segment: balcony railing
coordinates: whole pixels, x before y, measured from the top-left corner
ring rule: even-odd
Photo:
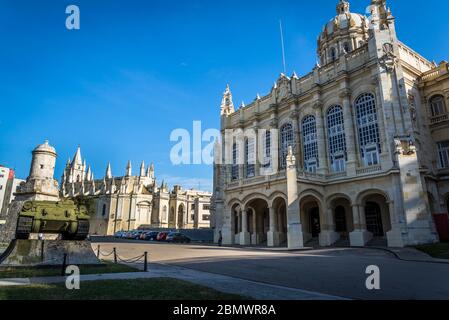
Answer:
[[[449,116],[448,114],[445,114],[436,116],[430,118],[430,123],[431,125],[446,121],[448,121],[449,120]]]
[[[371,166],[367,167],[359,168],[356,170],[356,174],[359,175],[369,174],[381,171],[382,169],[381,165],[374,165],[376,166]]]

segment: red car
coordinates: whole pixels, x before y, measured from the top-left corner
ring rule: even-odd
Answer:
[[[165,241],[169,233],[170,232],[159,232],[156,239],[158,241]]]

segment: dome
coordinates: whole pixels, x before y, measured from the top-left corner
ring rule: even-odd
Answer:
[[[361,14],[353,13],[350,12],[350,5],[348,1],[344,0],[339,0],[335,10],[337,14],[335,17],[325,24],[318,39],[318,52],[322,63],[328,63],[334,60],[348,52],[357,49],[368,37],[368,28],[369,22],[367,17]]]
[[[56,151],[54,147],[50,145],[48,140],[47,140],[42,144],[37,146],[33,151],[34,152],[47,152],[51,153],[56,154]]]
[[[363,15],[350,12],[350,3],[344,0],[339,0],[336,10],[338,14],[332,19],[324,26],[321,34],[320,39],[323,40],[329,37],[332,37],[334,33],[338,33],[338,31],[347,31],[350,29],[357,29],[366,30],[368,25],[368,19]]]

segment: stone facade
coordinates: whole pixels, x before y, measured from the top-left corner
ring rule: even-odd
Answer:
[[[126,230],[133,230],[139,228],[176,228],[183,229],[210,228],[210,200],[212,195],[208,192],[193,190],[184,190],[179,186],[175,186],[171,191],[163,181],[159,186],[156,182],[154,164],[146,167],[144,162],[141,163],[138,175],[132,175],[132,165],[129,161],[124,176],[116,177],[112,175],[111,165],[108,164],[105,175],[102,179],[96,180],[90,167],[82,159],[79,146],[72,161],[68,160],[61,181],[61,196],[65,198],[81,196],[93,198],[96,207],[95,216],[91,217],[91,224],[90,233],[96,235],[111,235],[118,231]]]
[[[383,0],[371,0],[371,19],[350,12],[348,1],[340,0],[337,6],[337,15],[325,25],[318,39],[318,56],[320,61],[310,73],[302,77],[281,75],[268,95],[256,98],[251,104],[234,109],[231,91],[227,86],[221,105],[221,119],[222,141],[219,160],[214,167],[214,188],[212,218],[216,241],[221,231],[224,244],[287,246],[292,249],[317,244],[322,246],[339,245],[364,246],[370,244],[386,245],[394,247],[437,242],[439,238],[435,222],[437,214],[448,220],[449,192],[449,85],[448,62],[443,62],[438,66],[423,57],[397,39],[395,27],[395,19]],[[252,129],[258,132],[256,137],[226,139],[228,129],[247,132]],[[250,162],[256,153],[258,161]]]

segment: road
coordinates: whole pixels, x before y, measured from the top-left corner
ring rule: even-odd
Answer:
[[[109,252],[116,246],[119,256],[126,258],[131,258],[139,255],[146,251],[149,252],[149,259],[151,263],[160,263],[190,268],[196,270],[230,276],[248,280],[343,297],[353,299],[449,299],[449,264],[402,261],[386,251],[373,249],[337,248],[296,252],[227,247],[219,247],[211,245],[151,243],[132,241],[100,243],[102,252]],[[374,264],[380,268],[380,290],[367,290],[365,283],[367,278],[366,267]],[[97,243],[93,243],[93,248],[97,249]]]

